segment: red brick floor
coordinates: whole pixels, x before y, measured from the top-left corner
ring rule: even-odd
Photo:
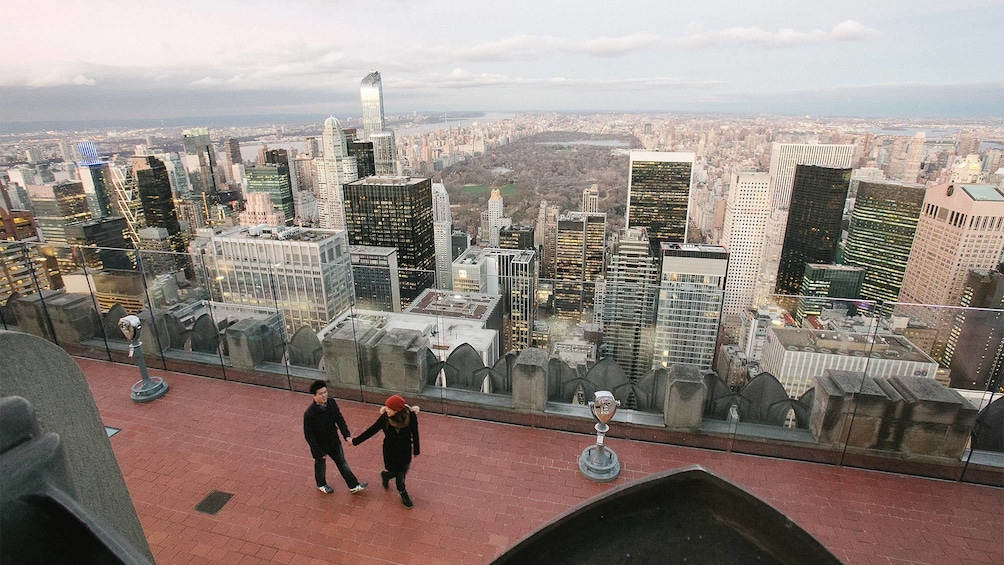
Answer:
[[[327,496],[315,490],[310,455],[302,435],[301,415],[311,399],[305,394],[153,370],[169,382],[169,394],[153,402],[138,405],[129,399],[129,387],[139,378],[136,367],[78,358],[106,426],[122,429],[110,439],[156,560],[160,564],[215,563],[248,565],[270,563],[307,564],[485,564],[524,536],[571,507],[617,485],[682,466],[698,464],[744,488],[792,518],[848,564],[923,564],[1004,563],[1004,548],[998,535],[1004,519],[1004,490],[972,485],[844,468],[608,438],[607,443],[622,460],[622,472],[614,483],[596,484],[580,476],[576,458],[592,440],[591,436],[476,421],[426,412],[421,415],[422,453],[414,462],[407,481],[416,507],[404,509],[394,489],[383,491],[378,481],[381,462],[379,437],[346,451],[352,469],[371,486],[361,494],[351,495],[329,461],[328,475],[335,492]],[[353,432],[361,431],[376,418],[378,407],[347,400],[338,401]],[[200,514],[193,508],[214,489],[235,494],[217,515]]]

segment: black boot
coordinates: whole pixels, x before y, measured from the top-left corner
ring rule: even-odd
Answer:
[[[383,469],[380,473],[383,488],[386,490],[389,489],[389,484],[390,480],[394,477],[394,474]]]
[[[401,497],[402,503],[406,508],[413,508],[413,503],[408,494],[407,491],[399,491]]]

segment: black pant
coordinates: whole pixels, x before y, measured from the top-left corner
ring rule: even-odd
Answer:
[[[345,458],[342,446],[339,444],[334,452],[328,454],[335,463],[338,470],[346,484],[350,488],[354,488],[360,483],[349,467]],[[315,480],[318,487],[326,485],[326,468],[325,457],[315,458],[314,468]]]
[[[387,471],[388,474],[394,477],[396,487],[399,492],[404,492],[406,489],[405,481],[407,472],[408,472],[409,465],[406,465],[403,469],[396,471]]]

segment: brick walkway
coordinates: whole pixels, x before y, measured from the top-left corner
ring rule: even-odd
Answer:
[[[792,518],[848,564],[923,564],[1004,563],[1004,548],[999,539],[1000,524],[1004,523],[1004,490],[958,483],[608,438],[623,464],[619,479],[609,484],[595,484],[580,476],[576,459],[593,436],[475,421],[425,412],[421,416],[422,452],[409,473],[409,491],[415,501],[414,509],[403,509],[396,492],[380,489],[380,437],[346,451],[355,474],[372,485],[363,493],[351,495],[329,461],[328,475],[335,492],[327,496],[314,489],[311,457],[302,436],[301,416],[311,399],[303,394],[154,370],[150,373],[165,377],[171,388],[165,398],[139,405],[129,399],[129,386],[139,378],[135,367],[79,358],[106,426],[122,429],[110,439],[157,562],[162,565],[197,563],[230,564],[288,563],[293,564],[484,564],[544,523],[573,506],[618,485],[681,466],[699,464],[756,495]],[[338,400],[353,433],[359,433],[377,417],[377,406]],[[197,512],[193,508],[214,489],[235,494],[216,516]]]

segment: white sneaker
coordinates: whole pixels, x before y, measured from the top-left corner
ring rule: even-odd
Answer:
[[[364,483],[360,482],[356,486],[349,489],[349,492],[354,494],[363,491],[368,485],[368,483]]]
[[[318,487],[318,490],[322,492],[322,493],[329,494],[333,492],[333,488],[327,485],[323,485],[323,486]]]

